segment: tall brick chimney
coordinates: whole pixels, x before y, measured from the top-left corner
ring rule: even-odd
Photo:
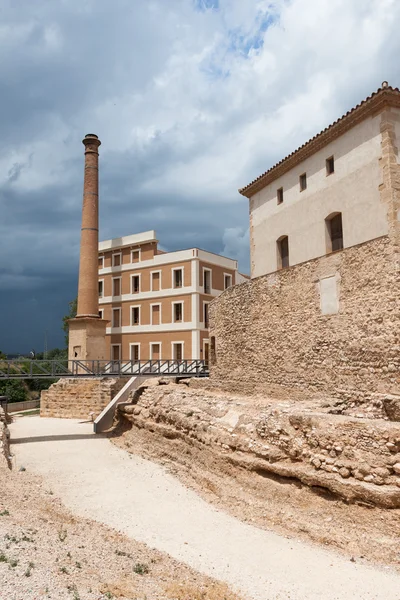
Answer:
[[[82,140],[85,147],[85,162],[83,196],[78,292],[77,313],[76,318],[69,321],[69,345],[68,354],[69,360],[106,360],[106,347],[105,338],[107,321],[99,318],[98,285],[98,237],[99,223],[98,214],[99,200],[98,149],[101,143],[96,134],[89,134]]]
[[[98,213],[99,186],[98,167],[98,149],[101,143],[97,136],[93,134],[87,134],[83,140],[85,148],[85,162],[82,217],[78,294],[77,317],[88,317],[99,318],[98,295],[98,228],[99,224]]]

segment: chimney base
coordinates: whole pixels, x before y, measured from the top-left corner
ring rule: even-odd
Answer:
[[[105,319],[86,317],[77,317],[69,321],[69,337],[68,360],[92,361],[93,360],[108,360],[106,353],[106,327],[109,322]]]

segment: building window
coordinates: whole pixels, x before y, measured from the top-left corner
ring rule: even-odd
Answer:
[[[289,253],[288,236],[283,236],[277,240],[278,269],[289,267]]]
[[[225,274],[224,277],[224,288],[225,290],[232,286],[232,275],[228,274]]]
[[[282,203],[283,203],[283,187],[282,187],[277,190],[277,203],[278,205]]]
[[[140,307],[131,307],[131,325],[139,325],[140,323]]]
[[[113,254],[112,257],[112,266],[115,267],[121,266],[121,253],[117,253],[119,254]]]
[[[326,224],[327,242],[327,251],[328,253],[336,251],[343,249],[343,241],[342,218],[342,213],[333,213],[325,220]]]
[[[204,309],[204,326],[207,330],[209,326],[209,304],[205,302],[203,305]]]
[[[98,258],[98,267],[99,269],[103,269],[104,267],[104,256],[102,256]]]
[[[178,303],[174,303],[173,306],[173,321],[176,322],[182,322],[183,320],[183,304],[184,303],[180,302]]]
[[[152,287],[151,286],[152,291],[159,291],[160,289],[160,285],[161,273],[159,272],[153,272],[152,275],[151,283]]]
[[[207,269],[203,269],[203,281],[204,293],[207,294],[211,294],[211,270]]]
[[[140,359],[140,344],[130,344],[130,360],[136,362],[138,362]]]
[[[173,287],[176,288],[181,288],[183,285],[183,269],[174,269],[173,272]]]
[[[161,321],[160,317],[161,309],[161,305],[159,304],[155,304],[151,306],[151,324],[154,325],[159,325]]]
[[[151,360],[160,360],[161,358],[161,344],[159,343],[151,343],[150,346],[150,356]]]
[[[326,174],[327,176],[333,174],[335,169],[334,168],[334,157],[332,156],[327,159],[326,160]]]
[[[183,358],[183,344],[181,343],[173,343],[173,359],[176,360],[182,360]]]
[[[112,327],[113,327],[117,328],[121,326],[121,309],[119,308],[114,308],[112,311]]]
[[[136,263],[140,261],[140,250],[132,250],[131,253],[131,261],[132,263]]]
[[[140,291],[140,277],[139,275],[135,275],[131,277],[132,287],[132,294],[139,293]]]
[[[101,279],[98,283],[98,294],[99,298],[102,298],[104,294],[104,281],[102,280]]]
[[[307,187],[307,176],[305,172],[304,174],[300,175],[299,180],[300,187],[300,191],[304,191]]]
[[[121,346],[120,344],[116,344],[111,346],[111,358],[113,361],[117,361],[121,360]],[[116,367],[116,370],[118,370],[118,367]]]
[[[117,297],[121,295],[121,279],[119,278],[113,278],[112,282],[113,284],[113,296],[117,296]]]
[[[99,318],[102,319],[103,319],[104,311],[104,309],[100,309],[99,312]]]

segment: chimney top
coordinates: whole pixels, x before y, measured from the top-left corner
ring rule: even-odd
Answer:
[[[89,133],[91,134],[86,134],[82,142],[85,146],[85,147],[89,147],[89,148],[94,146],[98,148],[101,144],[100,140],[96,134],[93,134]]]
[[[384,89],[389,87],[389,85],[387,81],[383,81],[382,84],[382,86],[380,87],[384,88]]]

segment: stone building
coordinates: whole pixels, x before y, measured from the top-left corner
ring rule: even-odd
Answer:
[[[300,397],[304,394],[326,395],[356,402],[380,403],[389,395],[395,397],[400,393],[399,376],[399,285],[400,169],[398,149],[400,145],[400,92],[384,82],[381,88],[342,117],[245,187],[239,192],[250,200],[251,281],[225,291],[210,307],[211,376],[221,387],[249,392],[256,390]]]
[[[113,360],[203,359],[207,361],[209,352],[208,327],[208,306],[210,301],[226,289],[244,280],[244,276],[238,274],[237,261],[196,248],[170,252],[160,251],[154,230],[114,239],[99,243],[99,299],[100,317],[109,322],[106,331],[106,354]]]

